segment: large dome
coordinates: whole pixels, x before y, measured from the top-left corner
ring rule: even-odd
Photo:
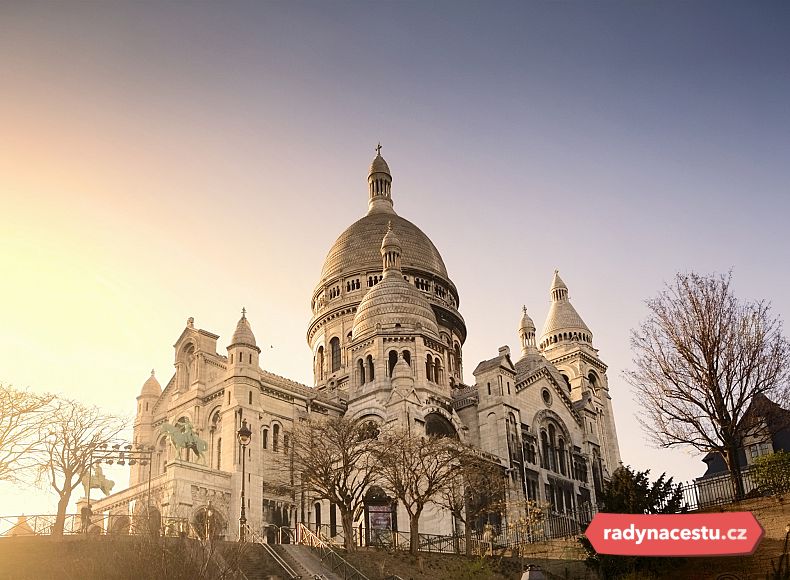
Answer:
[[[366,215],[346,229],[336,240],[325,259],[321,275],[321,283],[340,275],[344,272],[362,270],[381,270],[380,244],[391,221],[393,229],[397,232],[403,248],[402,266],[404,270],[412,269],[435,274],[448,281],[447,271],[441,256],[432,242],[419,228],[409,221],[393,213],[376,212]]]

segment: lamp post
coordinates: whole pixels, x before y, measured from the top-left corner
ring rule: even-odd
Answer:
[[[205,516],[205,528],[206,541],[211,542],[211,537],[212,531],[211,527],[213,516],[213,508],[211,500],[209,500],[208,505],[206,509]]]
[[[105,443],[91,450],[88,471],[87,507],[90,513],[91,505],[91,487],[93,475],[93,467],[103,463],[107,464],[128,465],[130,468],[136,464],[148,467],[147,489],[146,496],[146,517],[149,517],[151,489],[151,472],[154,447],[139,444],[135,445],[119,443],[109,446]]]
[[[247,424],[246,419],[244,419],[240,428],[237,433],[238,440],[241,446],[242,456],[242,473],[241,496],[241,506],[239,524],[239,541],[244,543],[245,539],[246,516],[245,493],[246,465],[246,447],[250,442],[252,433]]]

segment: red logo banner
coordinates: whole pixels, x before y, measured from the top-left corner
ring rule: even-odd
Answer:
[[[751,512],[730,512],[725,513],[669,514],[654,515],[599,513],[595,515],[585,533],[596,552],[603,554],[641,556],[703,556],[748,555],[753,553],[765,532]]]

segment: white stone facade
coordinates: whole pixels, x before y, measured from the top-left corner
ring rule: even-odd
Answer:
[[[134,443],[155,448],[152,466],[135,465],[129,489],[95,503],[95,512],[131,513],[149,492],[162,517],[180,517],[197,522],[209,504],[227,525],[226,537],[235,537],[240,507],[242,461],[236,433],[244,419],[254,433],[246,456],[246,516],[251,526],[337,523],[330,505],[315,503],[273,467],[276,455],[288,452],[288,434],[294,422],[312,415],[342,415],[405,427],[421,433],[454,435],[499,459],[508,474],[508,496],[551,504],[556,511],[567,511],[594,499],[596,490],[621,461],[605,368],[592,344],[592,334],[568,300],[568,289],[556,273],[551,287],[552,307],[538,343],[534,324],[524,310],[519,327],[521,357],[514,361],[508,347],[501,347],[497,356],[476,365],[474,386],[463,384],[463,349],[467,329],[459,311],[460,297],[435,246],[418,227],[394,213],[391,171],[379,153],[370,167],[368,213],[345,231],[330,249],[312,299],[307,339],[313,353],[314,387],[308,387],[262,370],[254,334],[244,311],[225,354],[217,353],[217,335],[195,327],[191,317],[175,344],[175,372],[163,390],[152,374],[141,390],[134,427]],[[164,422],[174,424],[186,418],[209,447],[203,463],[187,452],[179,459],[160,431]],[[422,517],[421,532],[447,534],[453,530],[450,515],[434,508]],[[407,529],[406,515],[399,509],[389,521],[396,518],[401,529]]]

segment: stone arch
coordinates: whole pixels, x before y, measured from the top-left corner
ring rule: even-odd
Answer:
[[[430,413],[425,416],[425,428],[426,434],[430,437],[441,437],[458,438],[458,433],[451,421],[450,421],[443,416],[437,413]]]
[[[561,416],[551,409],[542,409],[533,416],[532,427],[534,433],[539,433],[541,427],[551,421],[553,421],[557,426],[566,442],[572,442],[573,440],[567,426]]]
[[[382,406],[367,406],[353,413],[349,418],[354,421],[371,419],[369,420],[377,420],[381,423],[386,422],[387,412]]]
[[[427,417],[432,414],[436,414],[449,423],[456,433],[459,440],[464,441],[464,426],[455,414],[452,414],[441,407],[434,405],[428,405],[423,410],[423,418],[427,420]]]
[[[587,379],[591,388],[596,392],[601,385],[600,378],[595,370],[591,369],[587,375]]]
[[[213,538],[218,538],[224,536],[227,530],[227,517],[218,507],[212,504],[210,507],[210,516],[209,513],[209,505],[201,506],[194,511],[190,519],[191,525],[200,539]]]

